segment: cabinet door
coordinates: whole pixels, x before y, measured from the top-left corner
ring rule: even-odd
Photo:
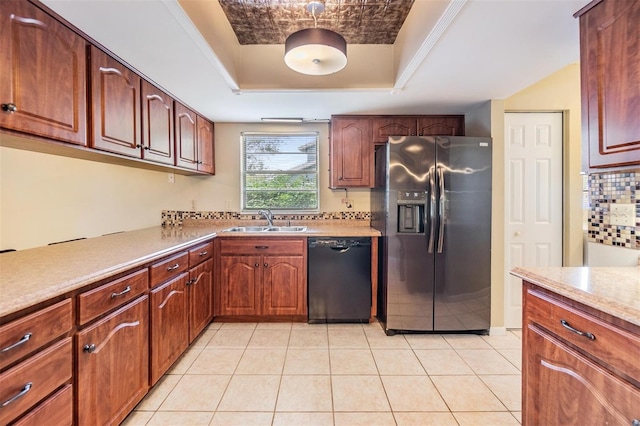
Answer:
[[[191,270],[188,288],[189,298],[189,342],[190,344],[209,323],[212,317],[213,311],[213,293],[212,280],[213,260],[209,259]]]
[[[587,143],[589,166],[596,168],[635,165],[640,164],[640,52],[640,0],[607,0],[596,5],[580,17],[580,32],[583,138]]]
[[[303,256],[264,256],[262,266],[264,269],[262,291],[262,313],[266,315],[306,315],[307,311],[306,274],[305,264]]]
[[[540,425],[565,424],[635,424],[632,420],[640,418],[640,390],[616,377],[534,325],[530,325],[526,331],[528,340],[525,356],[525,390],[523,404],[523,424]]]
[[[388,136],[414,136],[417,134],[416,117],[410,117],[395,116],[391,117],[375,117],[372,122],[373,134],[373,143],[388,143]]]
[[[215,171],[214,137],[214,124],[208,120],[200,116],[197,116],[197,126],[198,156],[198,170],[204,172],[214,175]]]
[[[160,163],[174,165],[175,161],[174,154],[173,99],[165,93],[148,82],[144,80],[142,82],[142,127],[143,131],[142,140],[143,149],[142,156],[144,159]]]
[[[148,296],[143,296],[76,334],[76,374],[78,421],[79,425],[100,425],[117,424],[123,420],[147,392],[149,386],[148,381],[149,364],[148,337],[149,330],[148,319],[149,311]]]
[[[262,272],[260,256],[221,256],[220,287],[220,315],[256,315],[260,313],[259,288]]]
[[[91,80],[92,86],[91,97],[92,135],[91,144],[93,148],[134,157],[140,157],[142,145],[141,140],[141,115],[140,96],[141,80],[138,75],[105,53],[92,46],[91,51]]]
[[[176,161],[176,166],[188,168],[194,170],[198,168],[197,134],[197,117],[195,113],[176,101],[174,105],[175,125]]]
[[[331,163],[330,188],[361,187],[372,187],[373,165],[372,156],[374,148],[372,143],[371,130],[371,120],[367,118],[337,118],[332,120],[331,127],[331,148],[330,159]]]
[[[465,133],[464,128],[464,116],[448,116],[421,116],[417,120],[418,136],[464,136]]]
[[[188,347],[188,302],[187,289],[188,273],[184,273],[176,278],[151,290],[150,297],[150,325],[151,329],[150,338],[150,375],[150,385],[154,385]]]
[[[85,40],[27,1],[1,0],[0,5],[0,102],[3,106],[0,116],[0,127],[81,145],[86,145],[86,77]],[[4,111],[13,106],[17,108],[15,112]]]

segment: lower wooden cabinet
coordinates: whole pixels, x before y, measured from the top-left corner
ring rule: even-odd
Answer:
[[[210,322],[213,315],[213,280],[212,276],[213,266],[213,260],[210,259],[191,269],[189,274],[190,278],[187,287],[188,291],[189,321],[189,343],[192,343],[195,339]]]
[[[523,297],[523,402],[522,419],[524,425],[551,425],[574,424],[604,425],[608,424],[631,425],[640,424],[640,368],[637,363],[640,350],[640,328],[622,320],[564,299],[560,296],[529,283],[525,283]]]
[[[243,239],[220,240],[220,264],[218,282],[217,314],[221,316],[250,316],[297,317],[306,319],[307,311],[307,296],[305,239],[282,240],[278,238],[270,239]]]
[[[186,349],[189,343],[188,326],[188,304],[187,285],[189,274],[183,273],[177,277],[151,290],[150,297],[150,319],[151,323],[150,344],[150,384],[154,385]]]
[[[60,390],[33,409],[25,416],[13,424],[13,426],[40,426],[44,425],[51,426],[69,426],[73,425],[73,387],[69,383]]]
[[[77,425],[106,425],[119,424],[148,392],[149,384],[149,297],[145,295],[126,305],[79,332],[75,336],[76,379],[78,412]]]

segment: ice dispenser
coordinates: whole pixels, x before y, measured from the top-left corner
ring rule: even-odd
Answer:
[[[397,203],[398,205],[398,233],[415,233],[417,234],[424,233],[425,217],[426,192],[416,191],[398,191]]]

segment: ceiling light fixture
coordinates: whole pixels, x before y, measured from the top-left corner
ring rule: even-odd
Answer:
[[[285,54],[284,59],[287,66],[297,72],[309,75],[325,75],[337,72],[344,68],[347,63],[346,49],[347,47],[345,39],[339,34],[327,29],[317,28],[317,21],[316,14],[322,13],[325,8],[323,4],[317,1],[313,1],[308,4],[307,9],[312,15],[314,20],[314,28],[303,29],[292,34],[285,40]]]

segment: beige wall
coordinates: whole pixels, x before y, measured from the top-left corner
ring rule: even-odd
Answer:
[[[328,125],[324,123],[308,125],[267,126],[262,124],[216,123],[216,176],[205,177],[175,175],[175,184],[168,183],[168,173],[127,167],[0,147],[0,249],[22,249],[45,245],[52,242],[82,237],[93,237],[108,233],[160,225],[161,210],[191,210],[195,201],[195,210],[212,211],[239,211],[240,201],[240,149],[240,131],[288,131],[311,130],[320,132],[320,165],[321,211],[348,211],[341,201],[346,191],[328,190]],[[349,190],[348,197],[353,200],[353,211],[369,211],[369,190]]]

